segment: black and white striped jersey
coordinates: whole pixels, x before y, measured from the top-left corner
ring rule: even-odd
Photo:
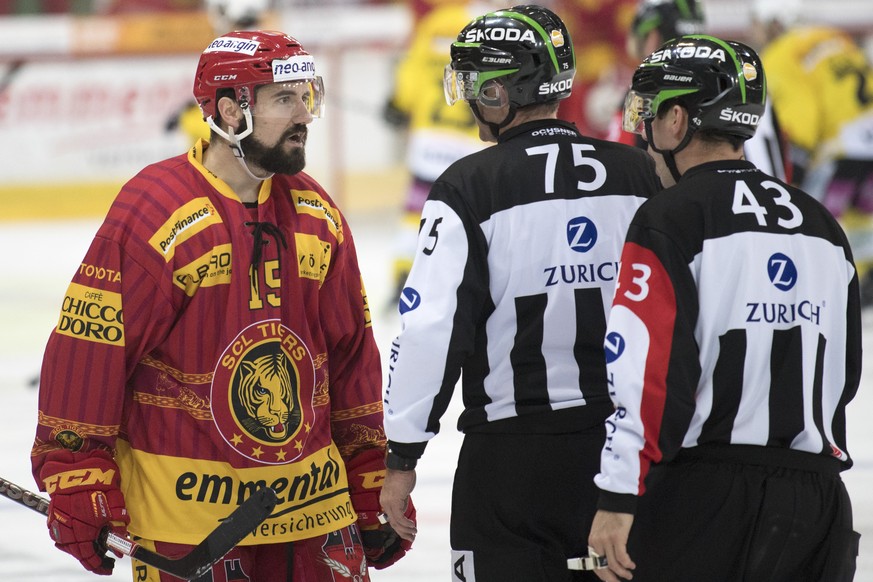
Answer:
[[[744,147],[745,158],[754,164],[760,171],[784,181],[788,180],[787,155],[787,145],[770,101],[768,99],[756,130],[754,136],[745,142]]]
[[[394,451],[409,457],[420,457],[427,441],[435,435],[462,370],[464,411],[458,422],[460,431],[489,430],[495,421],[525,419],[524,430],[558,433],[571,424],[574,431],[604,420],[613,410],[607,391],[603,341],[625,230],[637,208],[660,188],[653,162],[643,151],[619,144],[583,137],[572,124],[556,120],[539,120],[507,130],[496,145],[462,159],[449,168],[433,186],[423,210],[416,257],[400,299],[402,328],[389,353],[389,376],[384,395],[386,433]],[[503,423],[500,430],[522,430],[519,424]]]
[[[688,170],[678,183],[644,204],[633,219],[622,254],[620,274],[605,340],[609,384],[616,410],[607,422],[607,437],[596,482],[603,491],[636,496],[644,493],[644,481],[651,464],[671,461],[681,449],[705,445],[749,445],[806,452],[802,462],[819,465],[822,458],[837,459],[845,469],[852,465],[846,445],[845,408],[858,389],[861,365],[861,332],[858,280],[847,238],[830,213],[810,196],[757,170],[750,162],[739,160],[707,163]]]

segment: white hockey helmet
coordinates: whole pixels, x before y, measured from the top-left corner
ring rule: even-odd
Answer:
[[[217,34],[223,34],[229,31],[258,28],[263,15],[270,7],[270,0],[204,0],[206,9],[212,26]]]
[[[774,22],[785,28],[791,27],[800,21],[803,11],[803,0],[754,0],[751,4],[751,13],[753,20],[763,24]]]

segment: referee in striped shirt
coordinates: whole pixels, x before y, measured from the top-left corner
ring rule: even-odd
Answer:
[[[850,582],[854,574],[859,535],[853,531],[851,503],[839,473],[853,464],[846,443],[845,408],[857,392],[861,370],[861,332],[858,279],[847,238],[831,214],[812,197],[761,171],[743,158],[743,143],[754,133],[766,100],[766,80],[757,54],[745,45],[699,34],[668,41],[637,68],[625,107],[626,129],[643,133],[666,189],[640,207],[631,224],[621,258],[621,270],[605,338],[608,378],[616,410],[609,420],[596,483],[601,491],[589,541],[593,551],[607,558],[609,568],[596,571],[607,582],[633,578],[634,582]]]
[[[389,378],[384,401],[386,433],[390,444],[381,504],[396,532],[412,537],[414,530],[401,513],[415,481],[415,464],[436,433],[461,373],[464,406],[458,425],[465,436],[454,481],[451,526],[453,580],[549,582],[592,579],[593,573],[568,570],[568,559],[587,555],[586,534],[593,515],[597,492],[593,482],[604,437],[604,421],[613,409],[608,393],[603,344],[607,312],[614,290],[620,250],[629,220],[640,205],[660,188],[652,160],[641,149],[582,136],[573,124],[556,119],[559,100],[570,95],[575,67],[572,42],[562,21],[553,12],[537,6],[521,6],[480,16],[463,29],[451,49],[451,63],[446,72],[446,91],[450,101],[466,100],[478,122],[482,139],[496,144],[454,163],[434,184],[423,210],[417,253],[400,299],[402,330],[389,353]]]

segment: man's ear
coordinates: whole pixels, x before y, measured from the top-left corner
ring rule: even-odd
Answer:
[[[242,111],[238,103],[230,97],[224,96],[219,99],[216,105],[216,109],[221,119],[228,127],[233,127],[235,131],[242,125],[243,119]]]
[[[672,136],[676,139],[677,143],[681,141],[685,136],[690,119],[688,112],[685,108],[675,103],[671,108],[669,116],[669,127]]]
[[[495,108],[505,107],[509,105],[509,96],[505,87],[500,83],[495,80],[491,80],[486,83],[481,90],[477,101],[481,106]]]

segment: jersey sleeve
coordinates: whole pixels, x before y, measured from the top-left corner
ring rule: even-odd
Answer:
[[[332,435],[343,456],[347,458],[362,449],[385,447],[381,393],[381,366],[373,331],[366,291],[359,267],[354,241],[348,226],[344,221],[335,262],[321,292],[322,300],[321,317],[328,351],[330,366],[328,382],[330,389]]]
[[[38,424],[32,454],[33,476],[38,476],[46,455],[60,448],[83,451],[101,448],[113,450],[119,433],[126,398],[125,383],[139,360],[169,328],[173,319],[168,290],[160,288],[153,277],[138,259],[134,248],[124,248],[115,238],[106,235],[107,228],[105,224],[94,240],[74,275],[63,299],[57,325],[51,333],[45,352],[40,377]]]
[[[697,303],[693,280],[687,264],[669,238],[658,232],[631,226],[622,254],[619,279],[608,322],[605,343],[608,379],[615,412],[606,422],[607,435],[601,458],[601,471],[594,479],[600,490],[621,495],[641,496],[645,490],[644,482],[652,464],[672,459],[680,448],[694,411],[694,396],[700,373],[696,358],[673,358],[674,355],[693,353],[696,348],[694,337]],[[601,505],[603,509],[628,510],[627,504],[610,507]]]
[[[462,209],[463,205],[453,202],[453,187],[444,182],[436,182],[423,209],[416,254],[412,269],[400,297],[401,332],[392,344],[389,359],[389,376],[384,395],[386,410],[385,427],[391,446],[403,456],[419,457],[423,452],[427,441],[439,432],[439,420],[446,410],[464,361],[473,351],[474,328],[481,315],[487,296],[487,252],[485,242]]]

